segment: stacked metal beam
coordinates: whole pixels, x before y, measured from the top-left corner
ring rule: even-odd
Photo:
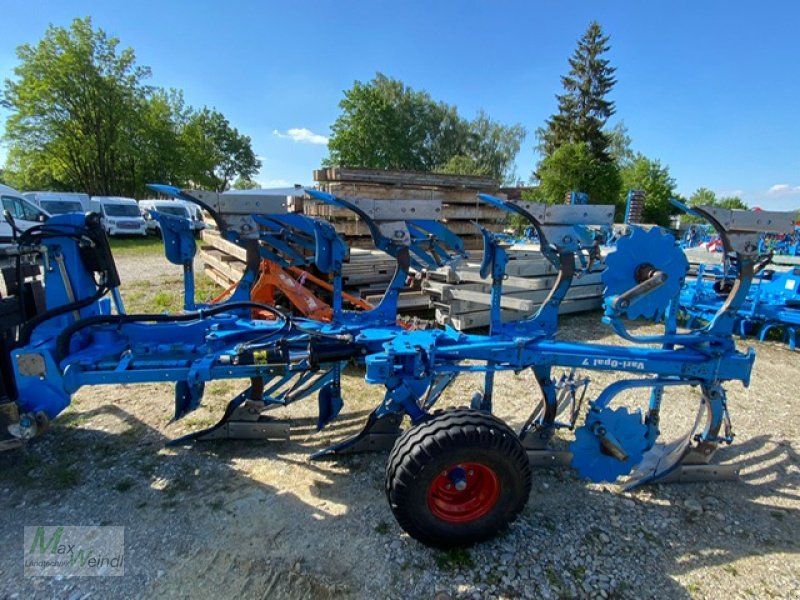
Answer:
[[[468,330],[488,326],[491,280],[482,278],[479,272],[479,263],[470,261],[461,265],[457,269],[445,268],[426,273],[421,289],[430,296],[437,323],[448,324],[459,330]],[[556,278],[557,269],[543,257],[536,245],[516,245],[507,249],[509,261],[503,286],[501,305],[505,319],[518,318],[534,314],[546,297]],[[560,311],[564,314],[601,308],[602,303],[602,285],[599,278],[604,265],[599,264],[589,272],[574,280]],[[576,270],[581,271],[582,265],[576,261]]]

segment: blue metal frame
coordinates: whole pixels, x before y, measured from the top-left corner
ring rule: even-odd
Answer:
[[[374,310],[357,313],[339,310],[332,324],[281,316],[273,322],[249,319],[250,306],[237,301],[178,317],[150,315],[111,315],[109,302],[100,299],[75,314],[65,313],[37,327],[29,343],[13,351],[21,412],[55,417],[69,402],[69,395],[84,385],[176,381],[176,419],[199,405],[205,382],[220,379],[250,379],[250,386],[230,402],[229,410],[248,400],[284,405],[319,392],[321,427],[340,410],[339,379],[342,360],[366,361],[366,381],[385,386],[384,397],[361,436],[382,419],[407,414],[415,424],[430,417],[430,408],[460,372],[484,372],[484,391],[473,400],[473,408],[491,411],[495,372],[532,369],[541,389],[541,408],[535,408],[519,435],[530,451],[546,449],[556,428],[575,426],[576,409],[567,423],[558,421],[564,393],[574,401],[579,387],[574,376],[553,378],[553,367],[629,373],[639,376],[611,384],[590,403],[590,414],[574,447],[578,472],[597,481],[627,473],[612,461],[657,451],[658,419],[664,387],[701,386],[707,418],[695,445],[710,449],[733,438],[731,433],[719,434],[728,421],[723,382],[735,380],[748,385],[755,354],[736,350],[732,337],[737,312],[744,306],[755,270],[754,257],[740,253],[735,263],[735,290],[702,330],[678,333],[676,294],[665,294],[684,274],[679,267],[682,253],[673,239],[645,264],[637,259],[638,231],[619,241],[616,260],[609,264],[608,282],[619,269],[630,274],[630,288],[609,285],[604,320],[623,339],[643,347],[557,341],[558,309],[573,280],[579,255],[589,253],[588,269],[596,258],[580,205],[570,206],[557,223],[542,222],[521,205],[483,194],[483,201],[528,220],[537,234],[543,255],[560,269],[558,277],[540,309],[532,317],[502,322],[500,308],[507,256],[498,237],[478,225],[485,244],[480,273],[492,276],[491,327],[488,335],[463,334],[452,329],[407,331],[396,326],[397,296],[412,266],[427,268],[465,257],[462,242],[438,222],[408,219],[408,239],[399,244],[383,235],[379,226],[354,203],[322,192],[308,191],[313,198],[353,211],[365,222],[377,247],[397,258],[397,270],[382,302]],[[345,248],[330,225],[304,215],[253,215],[260,229],[256,240],[260,254],[287,266],[311,260],[339,275]],[[48,306],[66,305],[74,298],[91,298],[98,286],[74,236],[51,235],[41,240],[50,257],[62,257],[67,279],[51,270],[46,275]],[[187,266],[194,251],[183,224],[162,216],[169,260]],[[620,391],[638,388],[651,389],[650,405],[644,419],[609,408]],[[624,319],[635,314],[666,315],[663,335],[635,336],[629,332]],[[652,472],[637,475],[641,482],[665,476],[693,450],[688,441]],[[55,216],[48,226],[54,235],[63,227],[80,232],[82,215]],[[713,222],[728,249],[732,244],[724,227],[701,209],[693,209]],[[650,304],[656,310],[632,313],[630,306]],[[252,248],[252,242],[223,231],[233,241]],[[247,273],[241,285],[248,290]]]

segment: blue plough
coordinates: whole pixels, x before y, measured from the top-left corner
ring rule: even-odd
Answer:
[[[465,256],[462,242],[419,203],[376,206],[309,190],[313,199],[354,212],[368,227],[376,246],[396,258],[397,270],[381,303],[371,311],[354,312],[341,309],[341,270],[347,248],[326,221],[289,213],[285,200],[257,193],[213,193],[154,186],[158,191],[199,204],[213,215],[223,236],[247,251],[247,270],[230,300],[212,307],[195,302],[193,283],[194,242],[186,222],[160,214],[167,258],[185,271],[185,312],[178,314],[126,314],[113,257],[97,215],[60,215],[20,236],[14,253],[43,256],[46,306],[34,314],[25,313],[13,324],[14,342],[1,350],[14,375],[3,410],[12,440],[30,440],[69,405],[72,393],[86,385],[175,381],[175,420],[199,406],[206,382],[221,379],[249,379],[249,385],[231,400],[219,424],[174,442],[227,438],[286,439],[289,425],[261,414],[265,408],[317,395],[320,428],[332,421],[342,408],[340,381],[342,365],[349,361],[366,365],[366,381],[384,387],[383,397],[356,436],[317,453],[316,457],[391,447],[386,484],[387,499],[402,528],[424,543],[441,546],[463,545],[489,538],[516,517],[529,498],[532,465],[570,464],[589,481],[612,481],[627,475],[628,488],[652,482],[733,477],[736,469],[709,465],[718,445],[733,442],[724,386],[729,380],[748,384],[755,356],[753,351],[739,352],[732,339],[738,316],[746,307],[757,266],[759,231],[786,232],[792,227],[790,214],[692,208],[718,232],[733,269],[731,292],[700,329],[678,331],[679,296],[689,265],[671,233],[632,226],[606,260],[604,321],[627,346],[557,340],[559,307],[573,281],[600,259],[590,228],[611,229],[614,207],[583,204],[552,206],[511,202],[482,194],[481,200],[528,221],[544,255],[559,271],[543,306],[532,317],[503,322],[500,307],[508,255],[495,235],[478,225],[484,244],[480,273],[492,279],[490,332],[473,336],[453,330],[405,330],[396,324],[398,295],[411,270],[456,263]],[[284,265],[315,265],[334,279],[334,318],[329,324],[298,318],[248,299],[262,257]],[[516,433],[491,413],[496,400],[495,373],[531,369],[540,390],[522,429]],[[659,419],[665,388],[699,388],[702,394],[694,429],[668,445],[659,441]],[[471,398],[469,408],[434,410],[441,395],[461,373],[482,373],[484,387]],[[590,380],[577,371],[616,371],[623,375],[584,405]],[[617,405],[622,391],[649,390],[649,403],[644,415]],[[663,332],[642,337],[627,329],[631,319],[663,321]],[[553,444],[557,430],[575,429],[575,438],[566,451]],[[274,321],[252,319],[253,309],[274,313]],[[412,425],[400,432],[404,416]]]

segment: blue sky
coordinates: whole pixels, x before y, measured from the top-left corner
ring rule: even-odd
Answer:
[[[17,45],[38,40],[49,23],[67,25],[73,17],[91,15],[95,24],[120,37],[123,45],[135,48],[140,63],[152,67],[152,84],[182,88],[189,104],[214,106],[251,138],[264,166],[258,180],[269,186],[311,182],[311,172],[326,154],[325,141],[343,93],[356,80],[369,80],[378,70],[456,106],[467,118],[483,107],[496,120],[521,123],[530,131],[517,160],[518,173],[527,178],[535,163],[533,131],[556,109],[555,95],[577,40],[592,19],[598,20],[611,38],[611,57],[619,82],[612,95],[618,110],[612,122],[624,120],[637,150],[668,165],[683,195],[703,185],[723,195],[740,194],[749,204],[773,208],[800,208],[800,34],[800,2],[728,2],[597,1],[526,2],[496,1],[407,1],[228,2],[116,1],[0,1],[0,80],[12,75]]]

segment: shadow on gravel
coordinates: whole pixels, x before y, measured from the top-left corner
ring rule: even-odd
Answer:
[[[307,453],[358,431],[368,410],[347,413],[329,430],[316,435],[314,418],[293,418],[293,440],[285,443],[217,442],[163,450],[165,436],[114,405],[66,416],[24,452],[0,454],[0,485],[4,515],[16,515],[0,526],[7,550],[1,559],[0,598],[17,593],[22,597],[175,597],[196,598],[223,597],[304,598],[377,597],[395,596],[424,566],[449,588],[456,572],[482,592],[493,586],[507,597],[519,597],[521,588],[535,597],[587,597],[586,589],[605,589],[610,598],[691,598],[696,593],[673,578],[707,566],[725,565],[724,576],[737,577],[735,560],[748,557],[798,553],[799,511],[768,506],[769,498],[798,499],[800,458],[791,444],[761,436],[736,445],[734,455],[748,456],[739,482],[652,486],[627,497],[611,487],[585,485],[568,470],[539,469],[534,472],[534,490],[526,509],[508,532],[455,558],[426,548],[403,535],[391,519],[382,490],[386,454],[348,456],[321,463],[307,461]],[[22,526],[39,524],[122,525],[126,527],[126,575],[120,578],[36,579],[22,577]],[[513,566],[517,587],[504,587],[500,565]],[[103,418],[103,429],[87,429],[86,419]],[[362,587],[366,578],[373,580],[371,590]]]
[[[649,504],[643,512],[665,519],[673,518],[676,504],[679,508],[678,537],[654,535],[653,542],[666,545],[664,572],[674,575],[689,573],[701,567],[720,566],[723,574],[734,581],[742,574],[734,563],[738,560],[753,557],[768,557],[772,555],[796,556],[800,548],[797,532],[800,528],[800,512],[795,508],[779,505],[781,500],[800,501],[800,455],[791,443],[762,435],[737,444],[723,454],[724,458],[741,469],[739,481],[707,483],[662,484],[646,488],[636,494],[639,498],[670,499],[670,506]],[[794,593],[771,580],[774,575],[765,571],[757,587],[743,588],[744,594],[777,597]],[[790,576],[794,567],[774,562],[776,570]],[[753,580],[753,573],[749,573],[749,582]]]
[[[23,450],[0,454],[0,503],[4,514],[16,516],[3,522],[0,531],[6,550],[0,558],[0,597],[94,597],[154,597],[217,598],[226,597],[335,598],[353,596],[353,589],[333,556],[328,565],[304,560],[309,545],[301,543],[312,530],[322,536],[331,535],[339,516],[314,507],[285,490],[286,480],[277,479],[269,486],[236,469],[235,462],[248,455],[262,457],[285,450],[289,444],[249,444],[229,442],[164,449],[165,436],[118,407],[109,405],[88,412],[67,414],[52,426],[52,430]],[[23,525],[125,525],[125,575],[121,577],[45,578],[23,578]],[[87,428],[84,421],[100,417],[105,425],[113,421],[123,429],[115,432]]]

